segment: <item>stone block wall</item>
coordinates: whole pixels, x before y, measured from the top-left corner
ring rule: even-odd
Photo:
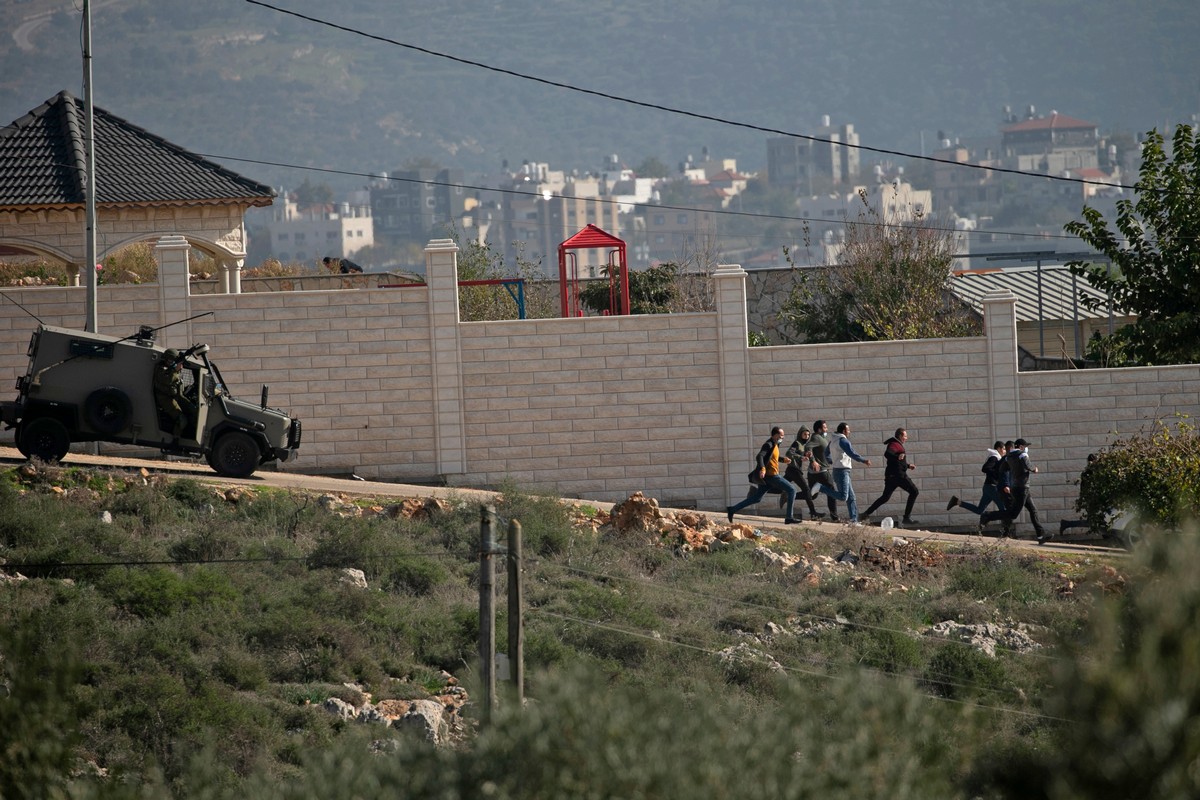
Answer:
[[[235,394],[257,400],[261,384],[270,384],[270,405],[288,409],[304,421],[304,440],[298,459],[282,468],[403,481],[444,480],[462,486],[494,486],[509,476],[527,487],[588,499],[617,501],[637,490],[670,502],[717,510],[744,496],[754,451],[776,423],[792,434],[801,423],[850,421],[855,447],[877,463],[855,473],[862,511],[882,488],[882,443],[898,426],[906,427],[921,498],[914,514],[927,524],[971,524],[968,514],[944,509],[950,493],[977,500],[982,478],[978,469],[993,439],[1025,437],[1042,472],[1035,479],[1035,497],[1048,524],[1073,514],[1074,482],[1088,453],[1163,416],[1200,414],[1200,366],[1018,373],[1014,297],[1006,292],[984,298],[986,336],[977,338],[749,348],[745,273],[737,266],[716,270],[714,313],[463,323],[457,318],[456,247],[444,239],[426,247],[427,287],[190,295],[186,278],[188,248],[165,236],[157,249],[164,281],[155,286],[101,286],[97,294],[99,327],[105,333],[128,336],[142,324],[163,325],[208,311],[214,313],[163,329],[159,341],[177,347],[204,340]],[[0,302],[0,391],[9,392],[26,365],[26,346],[36,322],[12,302]],[[83,322],[83,288],[25,288],[5,292],[48,324],[78,328]],[[897,495],[881,514],[899,516],[904,498]]]
[[[691,314],[476,323],[463,324],[462,353],[463,396],[466,423],[467,483],[496,484],[508,476],[525,485],[551,486],[564,495],[618,500],[652,486],[658,498],[696,502],[724,496],[722,418],[718,401],[720,378],[717,361],[715,314]]]

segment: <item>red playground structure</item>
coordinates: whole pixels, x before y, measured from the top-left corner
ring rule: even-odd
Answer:
[[[607,268],[609,283],[609,315],[626,315],[630,314],[629,281],[626,250],[626,242],[589,223],[577,233],[559,245],[559,272],[562,317],[576,317],[583,316],[580,300],[579,271],[576,250],[601,248],[608,249]]]

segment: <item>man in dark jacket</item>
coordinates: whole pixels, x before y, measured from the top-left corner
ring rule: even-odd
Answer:
[[[995,504],[998,509],[1005,509],[1004,495],[1001,490],[1001,482],[1000,467],[1007,450],[1004,442],[996,441],[992,449],[988,449],[988,456],[981,468],[981,472],[985,475],[985,480],[980,501],[976,504],[960,501],[957,495],[952,495],[947,505],[947,511],[959,506],[969,512],[981,516],[989,505]]]
[[[812,450],[808,446],[812,435],[806,426],[801,426],[794,440],[787,451],[786,458],[790,461],[783,477],[789,482],[796,486],[800,497],[806,502],[812,519],[818,519],[826,515],[817,511],[811,497],[811,490],[807,478],[808,471],[811,466]],[[786,495],[781,493],[779,506],[783,507],[786,501]]]
[[[1051,538],[1042,526],[1035,506],[1029,493],[1029,482],[1031,475],[1038,472],[1038,468],[1032,464],[1027,453],[1028,443],[1022,438],[1017,438],[1013,447],[1005,456],[1001,473],[1007,472],[1009,485],[1003,489],[1008,495],[1007,508],[983,514],[980,518],[980,531],[989,521],[1004,520],[1010,523],[1015,522],[1023,509],[1028,511],[1039,543],[1043,543]]]
[[[885,482],[883,494],[865,511],[864,517],[869,517],[880,507],[889,500],[896,489],[903,489],[908,494],[902,523],[911,526],[918,524],[911,516],[919,491],[908,475],[909,471],[915,469],[915,465],[908,461],[905,446],[908,436],[905,428],[897,428],[893,437],[885,441]]]
[[[832,465],[828,458],[827,451],[829,442],[827,421],[816,419],[811,436],[804,448],[808,461],[808,478],[811,496],[815,497],[821,485],[826,486],[829,492],[837,492],[832,475]],[[838,523],[837,502],[832,496],[826,496],[829,520]]]
[[[363,268],[348,259],[332,257],[326,256],[323,260],[323,265],[331,271],[342,274],[359,273],[363,273]]]

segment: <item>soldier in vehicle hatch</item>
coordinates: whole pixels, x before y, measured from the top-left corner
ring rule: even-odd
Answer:
[[[195,410],[195,405],[186,395],[180,376],[183,365],[183,359],[178,351],[172,348],[164,351],[154,370],[153,379],[153,390],[156,406],[160,416],[170,420],[173,440],[171,444],[176,445],[180,437],[186,430]]]

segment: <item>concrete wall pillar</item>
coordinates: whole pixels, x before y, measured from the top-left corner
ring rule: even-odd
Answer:
[[[992,438],[1002,440],[1020,435],[1020,402],[1016,313],[1016,296],[1008,290],[995,290],[985,294],[982,300],[985,333],[988,345],[989,403],[991,415]]]
[[[430,240],[425,249],[432,370],[433,374],[434,416],[437,472],[449,483],[459,482],[466,472],[465,404],[463,390],[457,273],[457,246],[452,239]]]
[[[746,273],[739,265],[721,265],[712,273],[717,320],[720,386],[718,399],[723,419],[724,441],[724,462],[727,466],[726,497],[739,500],[744,493],[748,468],[755,444],[752,428],[751,384],[746,297]]]
[[[79,264],[71,263],[65,264],[66,278],[66,286],[77,287],[81,286],[81,268]]]
[[[158,344],[184,349],[192,345],[192,323],[172,325],[191,316],[190,289],[190,245],[183,235],[167,235],[158,239],[155,245],[155,257],[158,264],[159,326],[166,326],[158,333]]]

